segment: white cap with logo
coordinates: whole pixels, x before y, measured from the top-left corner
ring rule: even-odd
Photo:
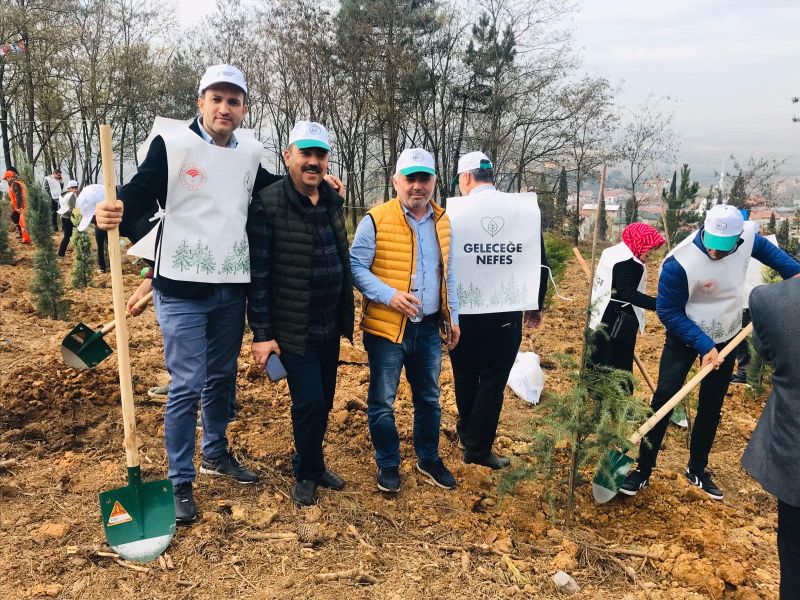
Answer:
[[[77,181],[75,180],[69,180],[66,186],[67,188],[68,189],[74,187],[79,187],[79,185]]]
[[[299,149],[315,148],[319,148],[330,151],[331,149],[328,130],[320,123],[309,121],[297,121],[290,133],[289,140],[289,145],[295,144]]]
[[[722,204],[713,206],[705,215],[703,241],[706,248],[728,252],[734,248],[744,228],[744,220],[740,210],[731,205]]]
[[[224,64],[219,64],[208,67],[201,79],[198,90],[198,96],[202,96],[205,90],[209,87],[216,84],[223,83],[231,84],[240,88],[246,95],[248,91],[244,76],[241,70],[233,66]]]
[[[465,154],[461,157],[458,162],[457,174],[461,174],[465,172],[472,171],[478,169],[490,169],[494,167],[488,157],[482,152],[476,151]]]
[[[95,214],[95,209],[97,204],[103,201],[104,197],[104,186],[100,184],[90,184],[83,189],[78,196],[75,204],[81,213],[82,217],[77,229],[82,232],[87,228]]]
[[[434,158],[429,152],[421,148],[404,149],[397,160],[395,174],[408,175],[419,172],[427,173],[432,175],[436,175]]]

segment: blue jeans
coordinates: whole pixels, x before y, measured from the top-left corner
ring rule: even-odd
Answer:
[[[203,424],[202,443],[203,456],[215,458],[227,453],[226,430],[231,411],[231,400],[234,394],[237,359],[241,348],[244,326],[245,300],[243,286],[235,284],[216,285],[213,297],[199,299],[185,299],[166,295],[154,289],[154,304],[164,343],[165,364],[171,379],[165,415],[164,436],[169,465],[168,476],[175,484],[194,480],[196,472],[193,464],[198,404],[201,408]]]
[[[368,394],[368,423],[378,468],[398,467],[400,463],[399,438],[395,422],[393,406],[398,388],[401,369],[405,366],[407,379],[411,387],[414,411],[414,445],[418,460],[425,462],[439,459],[438,449],[441,413],[439,380],[442,354],[438,325],[434,322],[415,324],[408,321],[401,344],[364,332],[364,345],[368,353],[370,372],[370,380]]]
[[[287,380],[292,401],[291,414],[296,454],[292,457],[293,470],[297,481],[307,480],[318,481],[325,471],[323,452],[323,441],[335,393],[340,345],[339,336],[329,340],[307,342],[304,354],[300,355],[284,351],[280,358],[287,372]]]

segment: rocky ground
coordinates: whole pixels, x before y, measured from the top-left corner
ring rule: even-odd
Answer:
[[[77,372],[63,365],[59,350],[63,337],[79,320],[95,328],[112,319],[109,275],[96,275],[95,286],[85,291],[69,290],[70,320],[56,321],[36,317],[28,291],[33,251],[15,244],[17,263],[0,267],[0,466],[0,598],[334,598],[551,598],[557,595],[551,576],[559,570],[567,571],[582,588],[573,598],[622,599],[777,598],[776,505],[741,469],[739,459],[766,399],[735,387],[728,397],[710,464],[727,497],[719,504],[687,484],[681,474],[687,458],[685,432],[671,428],[650,488],[633,499],[595,505],[588,484],[578,491],[575,523],[567,530],[548,519],[536,482],[521,482],[512,495],[499,495],[497,475],[482,467],[462,465],[453,437],[456,412],[449,361],[445,360],[442,377],[442,455],[460,482],[455,492],[431,487],[414,471],[409,387],[403,381],[396,406],[403,453],[403,490],[394,498],[377,492],[365,411],[368,373],[360,343],[344,343],[337,392],[326,443],[328,465],[349,481],[344,493],[321,490],[318,506],[300,511],[288,499],[292,442],[286,382],[272,383],[250,366],[248,339],[239,360],[239,419],[230,426],[230,442],[244,462],[264,474],[261,485],[247,487],[200,475],[194,489],[202,519],[193,527],[179,529],[165,557],[142,568],[125,563],[108,554],[99,517],[97,493],[124,485],[125,470],[116,362],[112,356],[92,370]],[[163,443],[163,405],[149,401],[145,390],[168,379],[163,367],[159,332],[151,309],[129,322],[140,450],[145,480],[163,479],[166,471]],[[586,279],[577,264],[569,265],[560,287],[574,302],[555,299],[540,330],[526,332],[522,347],[547,358],[558,352],[580,352],[582,313],[586,297]],[[496,447],[519,462],[527,460],[527,443],[548,402],[532,408],[507,391]],[[655,379],[663,335],[654,317],[637,350]],[[546,371],[548,390],[563,391],[569,383],[566,374],[552,367]],[[125,284],[130,292],[138,284],[137,267],[126,264]]]

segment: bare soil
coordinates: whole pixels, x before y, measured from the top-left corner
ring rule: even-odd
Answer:
[[[202,518],[192,527],[180,528],[164,559],[136,570],[106,554],[97,501],[98,492],[124,485],[125,470],[116,362],[113,356],[93,369],[79,373],[63,365],[59,350],[63,336],[80,320],[95,328],[112,319],[110,275],[96,275],[95,288],[68,292],[72,312],[68,321],[43,320],[34,313],[28,291],[33,251],[15,243],[17,264],[0,267],[0,466],[0,506],[0,598],[353,598],[556,598],[551,576],[560,569],[569,572],[582,588],[575,598],[616,599],[777,598],[776,504],[741,468],[739,460],[765,400],[732,385],[710,462],[726,501],[716,503],[685,482],[682,472],[688,456],[685,432],[671,427],[651,487],[636,497],[595,505],[588,484],[578,491],[575,525],[566,531],[547,517],[537,482],[522,482],[513,494],[502,496],[497,491],[498,476],[485,468],[462,465],[454,437],[456,412],[449,360],[443,365],[441,454],[460,482],[454,492],[434,488],[414,471],[410,392],[403,380],[395,407],[401,439],[403,488],[395,498],[376,491],[374,461],[366,423],[367,369],[359,339],[353,349],[346,340],[326,443],[327,465],[348,480],[344,493],[320,490],[318,507],[300,510],[289,502],[292,445],[289,396],[285,382],[272,383],[250,366],[248,338],[239,360],[239,419],[229,427],[229,441],[242,461],[264,474],[261,484],[248,487],[200,474],[194,488]],[[129,321],[140,449],[145,480],[164,478],[163,405],[147,400],[147,387],[166,383],[159,330],[152,309]],[[556,352],[579,352],[587,283],[576,262],[568,267],[560,288],[574,303],[555,299],[540,329],[526,332],[522,347],[546,358]],[[548,402],[530,407],[507,390],[496,447],[516,461],[527,460],[527,443]],[[637,348],[655,380],[664,334],[653,316]],[[552,367],[546,371],[548,389],[563,391],[569,383],[565,374]],[[126,264],[125,284],[130,292],[138,285],[138,267]],[[62,265],[67,282],[71,250]],[[276,533],[296,535],[255,538]],[[636,393],[647,395],[643,382]]]

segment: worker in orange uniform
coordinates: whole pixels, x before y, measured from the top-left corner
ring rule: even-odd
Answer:
[[[2,179],[8,181],[9,187],[8,193],[11,200],[12,210],[11,219],[17,226],[22,243],[27,244],[32,243],[26,227],[27,215],[26,188],[24,183],[14,168],[5,171]]]

